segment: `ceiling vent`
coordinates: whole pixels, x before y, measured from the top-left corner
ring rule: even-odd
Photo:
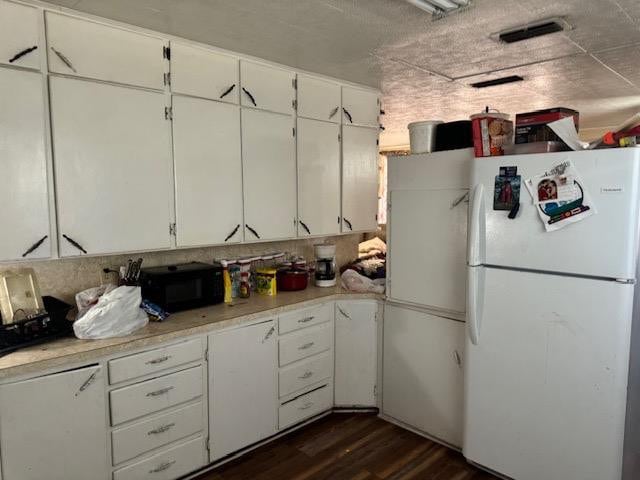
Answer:
[[[471,6],[472,0],[406,0],[407,2],[424,11],[431,14],[435,20],[453,13],[466,9]]]
[[[514,75],[511,76],[503,77],[495,79],[473,83],[472,82],[471,86],[478,89],[507,84],[522,81],[525,79],[522,76]]]
[[[492,38],[503,43],[514,43],[555,33],[566,30],[572,30],[571,25],[565,20],[561,18],[551,18],[520,26],[496,33],[491,35]]]

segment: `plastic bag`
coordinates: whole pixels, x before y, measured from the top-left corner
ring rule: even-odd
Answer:
[[[103,285],[85,290],[78,293],[75,297],[78,313],[76,319],[77,320],[84,316],[91,308],[97,304],[101,296],[111,291],[116,288],[114,285],[107,284],[109,285]]]
[[[379,284],[382,282],[376,282],[362,275],[351,269],[346,269],[341,275],[342,287],[350,291],[362,293],[377,293],[382,294],[385,290],[384,284]]]
[[[98,302],[73,324],[75,336],[81,339],[101,339],[128,335],[148,324],[148,315],[140,308],[141,300],[141,287],[129,286],[120,286],[99,297]]]

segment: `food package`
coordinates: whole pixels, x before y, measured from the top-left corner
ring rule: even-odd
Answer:
[[[513,123],[509,118],[508,114],[487,111],[482,113],[471,116],[475,156],[478,157],[497,156],[504,155],[504,148],[513,145]]]
[[[276,295],[276,276],[277,270],[274,268],[264,268],[262,269],[257,269],[256,274],[256,289],[257,293],[263,295],[272,296]]]

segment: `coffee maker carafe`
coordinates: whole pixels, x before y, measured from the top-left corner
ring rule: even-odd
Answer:
[[[336,265],[335,258],[336,246],[333,244],[320,244],[315,246],[316,267],[315,272],[315,285],[321,287],[330,287],[336,285]]]

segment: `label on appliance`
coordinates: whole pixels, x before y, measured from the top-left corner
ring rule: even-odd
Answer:
[[[600,193],[603,194],[620,194],[624,193],[624,188],[622,187],[609,186],[607,187],[601,187],[600,189]]]

